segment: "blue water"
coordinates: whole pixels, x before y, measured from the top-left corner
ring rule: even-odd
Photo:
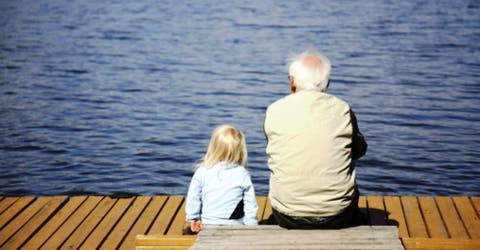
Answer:
[[[289,93],[285,58],[310,47],[317,48],[331,59],[333,66],[330,92],[349,102],[357,115],[359,125],[369,144],[368,154],[357,163],[357,177],[361,192],[368,195],[480,195],[480,3],[476,1],[286,1],[112,1],[0,1],[0,195],[116,194],[127,193],[146,195],[185,195],[194,165],[205,152],[211,132],[218,124],[231,123],[244,131],[248,143],[250,169],[257,194],[267,195],[269,173],[266,162],[263,120],[267,105]]]

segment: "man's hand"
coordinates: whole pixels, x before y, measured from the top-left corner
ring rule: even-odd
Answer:
[[[190,227],[192,232],[193,232],[197,233],[201,231],[203,226],[201,222],[201,220],[195,220],[191,222],[191,226]]]

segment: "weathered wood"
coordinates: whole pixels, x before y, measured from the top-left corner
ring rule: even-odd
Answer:
[[[101,249],[117,249],[130,229],[134,224],[137,219],[150,200],[150,197],[140,196],[135,198],[135,200],[132,205],[118,223],[108,236],[108,237],[102,244]]]
[[[27,207],[14,219],[0,231],[0,246],[2,245],[20,229],[24,225],[49,201],[49,197],[40,197],[34,201],[31,205]]]
[[[178,209],[176,214],[173,219],[171,225],[170,225],[166,234],[169,235],[181,235],[183,230],[183,225],[184,227],[186,217],[185,208],[185,204],[184,199],[182,199],[181,204],[181,205]]]
[[[22,209],[29,205],[35,198],[36,197],[21,197],[23,198],[16,199],[14,203],[5,210],[0,216],[0,228],[2,228],[10,221],[14,219],[16,215],[22,211]]]
[[[157,196],[152,199],[138,219],[135,224],[129,232],[121,246],[120,249],[125,250],[130,250],[134,248],[135,244],[135,236],[138,234],[146,234],[152,224],[156,219],[159,212],[167,201],[167,196]]]
[[[57,209],[62,203],[66,201],[67,197],[65,196],[58,196],[56,197],[52,197],[48,199],[45,205],[41,206],[38,211],[34,211],[35,215],[30,218],[6,243],[1,247],[4,249],[17,249],[40,227]]]
[[[403,211],[400,199],[400,197],[396,196],[385,196],[384,199],[385,205],[389,220],[389,224],[392,225],[396,225],[398,226],[399,236],[402,237],[407,237],[409,236],[408,231],[406,225],[405,217]]]
[[[188,247],[192,246],[197,238],[197,236],[187,235],[176,236],[168,235],[138,235],[136,238],[135,242],[138,247],[138,245],[145,246],[162,246],[167,247],[184,246],[188,246]]]
[[[475,239],[449,239],[427,238],[402,238],[402,242],[407,250],[476,250],[480,249],[480,240]]]
[[[453,197],[454,202],[457,209],[459,213],[460,217],[464,224],[471,239],[480,239],[480,224],[479,217],[476,213],[474,208],[471,203],[469,198],[467,197]]]
[[[86,201],[79,207],[74,212],[69,218],[47,241],[40,249],[56,249],[60,247],[63,242],[67,240],[67,239],[77,228],[85,219],[96,206],[102,199],[104,197],[96,196],[91,196],[93,197],[88,197]]]
[[[154,222],[150,230],[149,229],[149,234],[165,234],[167,231],[168,227],[172,221],[173,218],[177,212],[182,203],[184,198],[180,196],[170,196],[172,197],[168,197],[166,204],[164,206],[161,211],[159,215]]]
[[[369,223],[370,219],[368,213],[368,207],[367,203],[366,198],[365,196],[360,196],[358,202],[359,212],[360,210],[361,216],[361,221],[360,219],[359,223]]]
[[[265,208],[263,215],[262,220],[267,220],[272,214],[272,209],[271,204],[269,199],[267,197]]]
[[[451,238],[465,239],[469,238],[465,228],[459,216],[451,198],[449,197],[434,197],[438,205],[440,213],[441,214],[446,226]]]
[[[0,249],[66,249],[70,248],[135,249],[135,235],[143,235],[156,231],[167,236],[179,237],[185,220],[184,205],[184,198],[179,196],[134,197],[130,199],[113,199],[106,197],[53,197],[0,197],[0,241]],[[433,244],[430,249],[441,243],[441,247],[453,246],[459,249],[476,248],[480,230],[479,213],[480,197],[426,197],[374,196],[370,197],[360,196],[359,207],[369,216],[369,220],[374,224],[385,222],[398,226],[398,234],[409,242],[411,238],[434,239],[417,243],[423,246]],[[353,243],[363,246],[363,240],[369,239],[370,243],[374,242],[369,235],[348,233],[344,236],[349,239],[347,243],[338,244],[341,240],[333,242],[331,237],[317,236],[315,232],[320,231],[324,234],[325,230],[311,230],[304,232],[297,230],[290,230],[302,235],[293,237],[289,230],[279,229],[274,236],[257,232],[252,234],[229,230],[229,234],[221,236],[229,242],[228,237],[244,238],[248,241],[254,240],[251,247],[264,248],[271,243],[254,243],[258,241],[272,241],[276,248],[282,249],[282,245],[274,243],[283,240],[293,242],[301,240],[302,242],[295,243],[295,249],[319,248],[303,243],[324,238],[323,242],[331,242],[330,248],[336,248]],[[260,221],[268,218],[271,213],[271,207],[267,197],[261,196],[256,198],[260,208],[257,214]],[[139,248],[155,249],[155,246],[139,246]],[[384,247],[380,241],[376,248]],[[243,244],[238,243],[238,248],[243,248]],[[219,236],[217,231],[212,239]],[[253,227],[259,229],[264,225]],[[243,226],[242,231],[249,227]],[[227,246],[235,247],[233,243]]]
[[[242,237],[257,238],[284,238],[282,237],[300,239],[305,238],[316,237],[311,241],[319,241],[330,240],[334,238],[348,238],[348,240],[361,240],[373,237],[398,238],[398,233],[396,227],[392,226],[362,226],[331,230],[287,230],[277,226],[267,226],[263,225],[258,227],[254,226],[232,227],[228,226],[213,227],[208,227],[199,234],[199,237],[209,237],[216,238],[214,237],[233,238],[237,237],[242,238]]]
[[[85,241],[82,245],[80,249],[84,249],[86,250],[93,249],[97,249],[108,235],[108,234],[120,218],[125,212],[128,207],[132,202],[134,198],[121,198],[123,199],[118,199],[112,209],[105,216],[91,234],[87,237]]]
[[[268,198],[264,196],[257,196],[256,198],[258,206],[257,215],[257,219],[260,221],[262,221],[265,208],[266,204],[266,202]]]
[[[16,202],[19,198],[17,197],[4,197],[0,202],[0,215],[11,205]]]
[[[368,210],[369,212],[370,225],[387,225],[387,217],[385,212],[385,208],[383,202],[383,197],[379,196],[368,196],[367,199]]]
[[[47,241],[53,234],[73,213],[86,199],[88,197],[82,196],[73,197],[69,198],[65,205],[57,212],[55,214],[31,239],[27,241],[23,247],[25,249],[39,249],[43,243]]]
[[[419,197],[419,202],[422,213],[423,214],[428,233],[431,238],[448,238],[448,233],[440,214],[435,201],[433,197]]]
[[[480,216],[480,197],[471,197],[471,199],[473,206],[474,206],[478,216],[479,214]]]
[[[105,197],[72,234],[68,239],[62,246],[62,248],[79,249],[82,244],[95,227],[99,224],[116,202],[117,200],[109,197]]]
[[[396,227],[388,226],[368,226],[354,227],[336,230],[288,230],[275,226],[206,226],[199,235],[197,240],[192,249],[222,249],[227,247],[229,249],[403,249],[402,245],[399,239]]]
[[[22,248],[25,249],[39,249],[53,234],[72,214],[86,199],[88,197],[82,196],[78,196],[76,197],[72,197],[65,201],[65,203],[62,208],[55,213],[34,235],[34,236],[29,239],[25,243]]]
[[[174,246],[176,247],[164,246],[137,246],[133,249],[138,250],[189,250],[189,247],[182,247]]]
[[[428,234],[422,217],[416,197],[410,196],[401,197],[402,204],[406,220],[407,229],[408,229],[410,237],[417,237],[428,238]]]
[[[367,198],[364,196],[360,196],[359,198],[358,205],[360,209],[366,209],[368,208],[367,203]]]

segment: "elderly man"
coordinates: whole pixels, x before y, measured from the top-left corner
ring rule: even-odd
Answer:
[[[355,116],[347,103],[336,97],[326,93],[329,83],[331,65],[327,58],[320,54],[307,51],[293,58],[289,66],[289,73],[291,94],[280,99],[269,106],[266,112],[264,128],[268,143],[266,151],[268,156],[268,165],[271,172],[269,197],[273,210],[273,214],[278,224],[284,228],[294,229],[339,228],[351,225],[358,211],[358,190],[356,186],[354,161],[365,154],[367,145],[362,135],[359,131]]]

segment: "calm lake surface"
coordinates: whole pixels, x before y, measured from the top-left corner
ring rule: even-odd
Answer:
[[[267,195],[269,174],[265,152],[266,142],[263,131],[264,112],[269,104],[289,92],[285,59],[312,46],[329,57],[333,65],[329,92],[347,101],[356,113],[360,128],[369,143],[369,152],[357,164],[357,175],[360,191],[365,195],[480,195],[480,2],[476,1],[252,1],[0,1],[0,195],[30,195],[91,194],[108,195],[122,193],[149,195],[185,195],[195,163],[205,152],[212,130],[222,123],[232,124],[244,131],[248,144],[250,169],[257,194]]]

